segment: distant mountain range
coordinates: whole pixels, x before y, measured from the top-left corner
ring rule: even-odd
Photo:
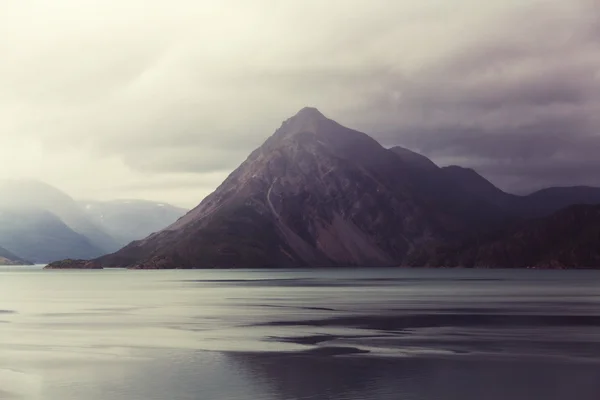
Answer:
[[[160,213],[153,210],[150,202],[136,201],[145,205],[136,212],[128,205],[119,206],[119,202],[95,203],[95,209],[108,208],[106,223],[101,223],[96,220],[99,214],[83,207],[69,196],[57,189],[42,182],[27,180],[0,181],[0,246],[15,256],[13,258],[20,261],[28,260],[37,263],[45,263],[66,258],[93,258],[115,251],[132,240],[142,238],[153,232],[168,225],[184,214],[184,210],[168,205],[163,206],[169,209],[169,213]],[[113,215],[129,214],[125,224],[115,221]],[[156,226],[162,222],[161,227]]]
[[[517,196],[503,192],[472,170],[454,166],[441,168],[424,156],[400,147],[386,149],[366,134],[346,128],[327,118],[314,108],[305,108],[288,120],[241,164],[216,190],[191,211],[168,227],[126,246],[117,252],[88,261],[72,261],[53,264],[52,267],[203,268],[358,266],[448,266],[461,265],[475,267],[526,266],[549,267],[595,267],[596,257],[584,255],[598,247],[599,235],[594,236],[593,208],[575,208],[558,211],[571,205],[600,203],[600,189],[580,187],[547,189],[528,196]],[[518,247],[515,241],[531,251],[512,251]],[[581,236],[572,237],[574,230],[589,232]],[[514,257],[506,257],[505,252],[512,252]]]
[[[67,257],[97,257],[107,252],[97,246],[87,237],[73,230],[56,215],[44,210],[36,209],[4,209],[0,213],[0,244],[7,249],[18,256],[36,263],[42,263]]]
[[[119,242],[122,246],[136,240],[141,239],[168,226],[184,215],[188,210],[168,204],[149,201],[131,199],[133,200],[95,201],[88,201],[79,203],[90,220]]]

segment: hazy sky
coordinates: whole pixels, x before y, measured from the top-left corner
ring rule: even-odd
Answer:
[[[506,190],[525,191],[549,185],[600,184],[600,4],[597,0],[363,0],[96,0],[1,0],[0,11],[0,177],[35,177],[57,186],[78,198],[150,198],[193,207],[287,118],[306,105],[317,107],[326,115],[343,124],[367,132],[387,146],[402,145],[425,153],[441,165],[454,163],[474,167]]]

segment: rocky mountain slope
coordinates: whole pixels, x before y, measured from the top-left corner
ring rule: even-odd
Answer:
[[[114,254],[95,260],[99,265],[141,268],[179,268],[333,266],[341,265],[384,266],[397,265],[408,252],[428,241],[459,235],[495,216],[493,208],[478,200],[452,194],[443,199],[433,187],[439,178],[426,171],[430,166],[404,159],[394,151],[386,149],[367,135],[344,127],[325,117],[316,109],[306,108],[288,120],[211,194],[197,207],[169,227],[140,241],[134,242]],[[430,181],[431,185],[424,185],[416,174]],[[463,193],[455,184],[453,190]],[[475,219],[473,209],[479,210]]]
[[[97,225],[119,242],[123,246],[135,240],[141,239],[170,225],[185,214],[188,210],[168,204],[149,201],[131,199],[133,200],[91,201],[80,202],[80,205],[88,217]]]
[[[547,217],[525,221],[513,227],[482,236],[478,236],[456,245],[444,245],[426,248],[412,254],[406,264],[414,266],[433,266],[493,268],[600,268],[600,205],[576,205],[561,210]]]

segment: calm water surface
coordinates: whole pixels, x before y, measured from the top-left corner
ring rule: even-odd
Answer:
[[[186,399],[259,400],[325,399],[332,400],[389,400],[406,399],[443,400],[600,399],[600,271],[413,270],[307,270],[135,271],[115,270],[93,271],[43,271],[35,267],[0,268],[0,399],[49,400],[175,400]]]

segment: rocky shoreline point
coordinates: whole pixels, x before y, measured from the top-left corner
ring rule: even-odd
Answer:
[[[88,260],[67,259],[67,260],[56,261],[49,264],[44,267],[44,269],[104,269],[92,261]]]

